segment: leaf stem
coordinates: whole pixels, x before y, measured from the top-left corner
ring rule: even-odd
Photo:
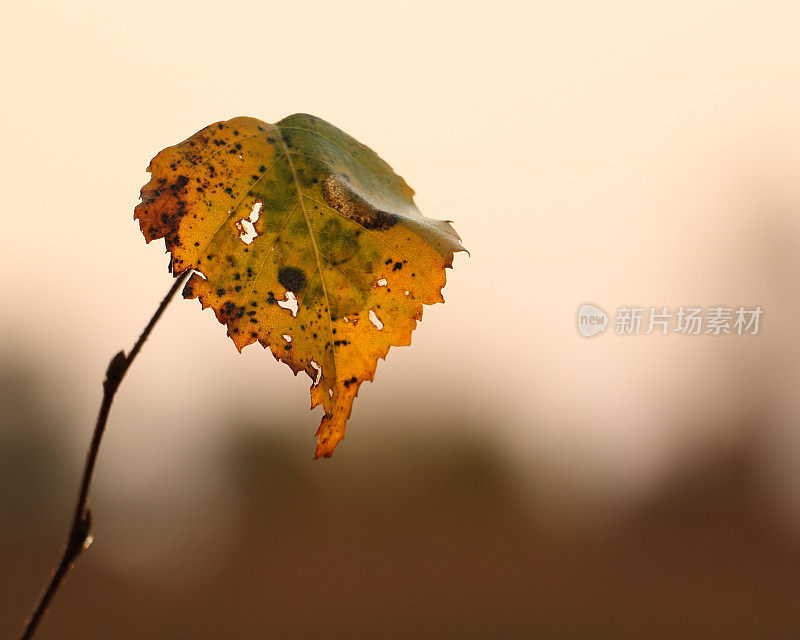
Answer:
[[[92,513],[88,505],[88,496],[93,477],[93,473],[100,445],[112,403],[120,384],[133,361],[164,311],[191,271],[187,270],[176,277],[171,288],[162,301],[132,349],[127,356],[123,350],[113,356],[108,366],[103,384],[103,396],[86,460],[75,509],[65,548],[60,561],[47,586],[36,605],[21,634],[20,640],[28,640],[32,638],[50,603],[80,554],[91,542],[90,533]]]

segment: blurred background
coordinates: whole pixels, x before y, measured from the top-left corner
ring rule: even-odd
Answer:
[[[146,246],[131,215],[151,156],[215,121],[245,114],[273,122],[300,110],[323,117],[373,148],[413,186],[424,215],[453,220],[472,256],[458,255],[441,305],[428,308],[409,348],[394,348],[357,400],[346,438],[331,460],[311,460],[320,411],[308,412],[308,385],[256,345],[238,354],[219,323],[195,301],[173,302],[124,382],[112,412],[92,495],[95,540],[54,602],[38,638],[98,638],[794,638],[800,636],[800,361],[800,10],[796,3],[676,2],[309,2],[6,3],[0,33],[4,95],[0,272],[6,302],[0,310],[0,636],[15,637],[61,551],[109,357],[131,345],[171,283],[162,242]],[[765,309],[758,336],[600,335],[587,340],[576,331],[575,312],[586,301],[604,307],[749,306]]]

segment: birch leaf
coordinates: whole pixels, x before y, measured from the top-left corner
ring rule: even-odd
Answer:
[[[329,457],[340,441],[361,383],[374,378],[377,362],[386,355],[390,346],[408,345],[425,304],[444,302],[441,291],[455,252],[465,250],[450,223],[423,217],[414,204],[412,189],[373,151],[322,119],[298,113],[273,125],[246,116],[210,125],[184,141],[160,152],[150,163],[151,180],[143,187],[135,215],[147,242],[163,237],[170,255],[173,276],[194,269],[183,295],[211,308],[239,350],[258,341],[296,373],[303,371],[311,377],[311,406],[322,405],[325,412],[317,433],[316,457]]]

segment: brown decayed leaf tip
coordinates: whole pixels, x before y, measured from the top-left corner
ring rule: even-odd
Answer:
[[[143,187],[135,215],[147,242],[163,237],[170,256],[173,276],[194,269],[183,296],[200,300],[203,308],[211,307],[238,349],[258,341],[295,372],[304,371],[311,377],[311,406],[323,405],[325,413],[317,433],[316,457],[329,457],[344,434],[354,399],[363,380],[373,380],[378,360],[385,357],[390,346],[407,346],[425,304],[441,303],[446,268],[452,267],[454,252],[465,250],[450,223],[423,217],[413,203],[413,190],[372,151],[332,125],[310,115],[294,114],[274,125],[244,116],[210,125],[183,142],[163,150],[150,162],[151,181]]]

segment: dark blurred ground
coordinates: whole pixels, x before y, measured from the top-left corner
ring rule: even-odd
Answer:
[[[279,434],[304,432],[303,428],[269,431],[263,425],[232,424],[215,460],[186,482],[200,482],[207,474],[223,477],[221,495],[197,500],[199,513],[176,512],[142,503],[112,507],[113,497],[95,499],[96,541],[64,586],[38,635],[39,639],[191,638],[197,640],[231,638],[800,638],[800,542],[789,529],[779,527],[765,494],[759,490],[758,438],[697,455],[628,515],[594,526],[567,527],[548,518],[531,489],[520,482],[488,440],[431,424],[429,439],[401,435],[399,447],[345,460],[312,462],[308,442]],[[75,448],[64,445],[65,427],[44,407],[33,374],[7,366],[0,377],[2,424],[0,428],[0,638],[14,638],[57,558],[68,521],[81,460]],[[130,560],[131,542],[114,541],[115,532],[131,530],[144,550],[158,540],[162,554],[157,561]],[[182,532],[179,537],[159,541],[161,530]],[[756,417],[743,432],[759,433]]]

